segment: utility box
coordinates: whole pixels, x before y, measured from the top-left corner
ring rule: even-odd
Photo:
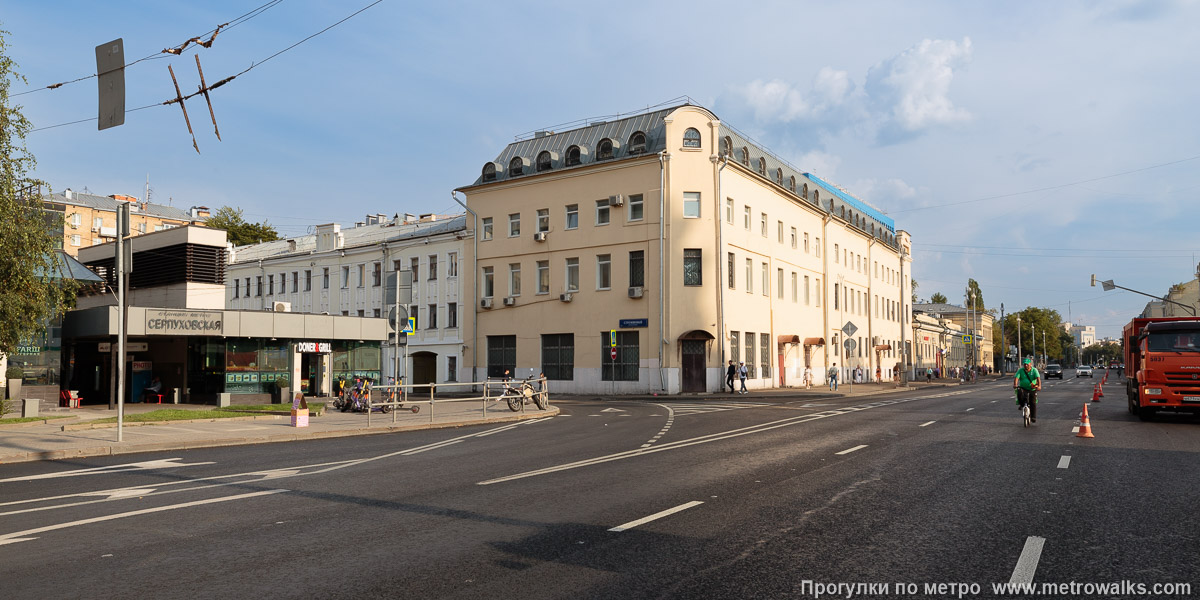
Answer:
[[[39,416],[39,411],[40,399],[31,399],[27,398],[22,400],[22,417],[25,418],[35,417]]]

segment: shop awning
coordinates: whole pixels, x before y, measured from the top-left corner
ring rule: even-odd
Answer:
[[[890,344],[879,344],[881,345],[877,345],[873,348],[877,351],[884,351],[891,350],[891,348]]]
[[[804,343],[805,346],[825,346],[825,340],[821,337],[808,337],[810,338],[805,338]]]
[[[777,343],[781,345],[786,344],[800,344],[800,339],[798,335],[777,335]]]

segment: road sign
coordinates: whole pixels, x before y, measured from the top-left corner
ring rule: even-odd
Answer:
[[[615,347],[610,349],[610,358],[615,361],[617,357],[617,350]]]
[[[610,330],[610,347],[615,348],[617,344],[616,337],[616,330]],[[615,355],[615,349],[614,351]]]
[[[962,336],[962,342],[965,344],[969,344],[973,343],[974,340],[972,335],[967,334]]]
[[[125,88],[123,46],[123,38],[117,39],[95,47],[98,81],[98,131],[124,124],[125,112]]]
[[[409,318],[407,306],[393,306],[389,309],[388,320],[393,329],[397,328],[399,323],[406,323]]]
[[[843,326],[841,330],[845,333],[846,336],[853,336],[858,329],[851,321],[847,321],[847,323]]]
[[[413,335],[415,331],[415,317],[409,317],[400,332],[409,335]]]
[[[844,346],[848,352],[853,352],[856,347],[856,341],[852,338],[847,338],[844,342]]]

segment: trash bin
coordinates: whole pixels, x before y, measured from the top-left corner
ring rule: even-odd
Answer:
[[[180,404],[181,400],[181,388],[171,388],[171,396],[173,404]]]

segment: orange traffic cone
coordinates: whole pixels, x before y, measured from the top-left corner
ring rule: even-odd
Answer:
[[[1098,384],[1097,384],[1096,388],[1098,396],[1099,397],[1103,397],[1104,395],[1102,387],[1102,385]]]
[[[1098,387],[1093,390],[1092,402],[1100,402],[1099,397],[1099,389]]]
[[[1088,438],[1095,438],[1091,431],[1090,423],[1087,408],[1087,404],[1084,404],[1081,417],[1081,421],[1077,437]]]

